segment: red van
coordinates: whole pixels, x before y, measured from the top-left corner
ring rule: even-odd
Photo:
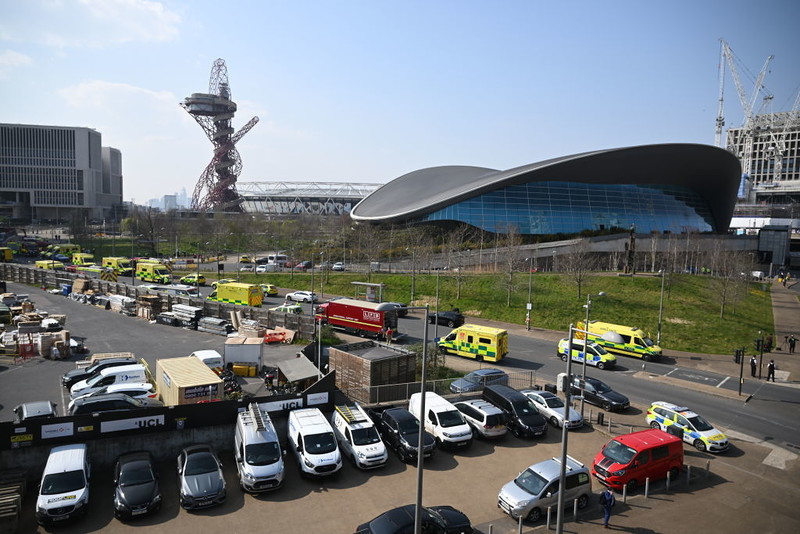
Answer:
[[[607,443],[593,460],[592,473],[601,483],[613,489],[620,490],[625,486],[631,491],[639,485],[644,485],[646,478],[653,480],[664,478],[671,472],[671,480],[675,479],[682,468],[684,459],[684,452],[681,439],[658,429],[648,429],[618,437]]]

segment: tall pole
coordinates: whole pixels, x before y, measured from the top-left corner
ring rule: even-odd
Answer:
[[[412,247],[412,261],[411,270],[412,268],[411,275],[411,295],[410,304],[414,305],[413,304],[415,297],[415,251]]]
[[[657,340],[657,346],[658,344],[660,347],[661,341],[662,323],[663,311],[664,288],[665,274],[663,269],[659,271],[661,275],[661,290],[660,294],[659,315],[658,323]]]
[[[426,377],[428,342],[428,321],[425,320],[424,325],[421,382],[421,394],[417,456],[417,479],[414,534],[422,534],[421,524],[422,516],[422,506],[424,454],[423,455],[424,445],[425,429],[424,425],[425,417],[426,391]],[[424,307],[426,320],[429,312],[429,304]]]
[[[585,380],[586,376],[586,362],[587,358],[589,341],[588,337],[589,323],[591,304],[590,294],[587,294],[587,301],[585,306],[586,312],[584,327],[585,332],[583,336],[584,342],[582,369],[582,379]],[[585,395],[581,395],[581,402],[580,409],[582,418],[583,417],[584,411],[584,399]],[[567,359],[571,360],[572,353],[570,348]],[[565,422],[570,419],[565,418]]]
[[[532,294],[532,258],[527,258],[528,262],[529,271],[528,282],[528,299],[527,303],[525,323],[526,323],[526,330],[529,331],[530,329],[530,315],[532,308],[532,304],[531,300]]]
[[[568,430],[566,422],[562,427],[561,454],[559,485],[557,512],[557,523],[556,528],[557,534],[563,534],[563,525],[565,502],[565,484],[567,460],[568,436]],[[570,324],[567,350],[568,354],[566,368],[566,383],[563,388],[565,396],[564,421],[569,421],[569,408],[570,408],[572,347],[574,334],[574,326]]]

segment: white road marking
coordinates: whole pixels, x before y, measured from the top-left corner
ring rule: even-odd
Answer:
[[[727,377],[719,383],[716,387],[719,388],[727,382],[730,378],[730,376]]]

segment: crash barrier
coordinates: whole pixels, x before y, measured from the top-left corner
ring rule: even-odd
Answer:
[[[341,389],[342,393],[350,399],[367,404],[400,401],[407,401],[413,393],[421,392],[421,382],[408,382],[410,383],[391,384]],[[536,380],[536,371],[519,371],[508,373],[509,378],[508,385],[515,389],[534,389]],[[450,390],[450,385],[456,378],[435,380],[426,380],[426,391],[431,391],[444,396],[453,394]]]
[[[65,271],[56,271],[36,268],[28,265],[14,264],[0,264],[0,271],[3,279],[42,288],[62,288],[67,285],[72,286],[75,279],[80,278],[88,280],[91,289],[97,294],[113,294],[135,298],[144,294],[159,295],[163,310],[170,311],[174,304],[182,304],[201,308],[202,317],[214,317],[229,320],[231,311],[241,311],[244,319],[254,320],[268,329],[280,327],[296,331],[301,338],[313,340],[315,332],[314,316],[273,312],[264,307],[260,308],[222,303],[199,298],[178,296],[146,290],[125,282],[125,276],[116,282],[112,282],[83,276]]]

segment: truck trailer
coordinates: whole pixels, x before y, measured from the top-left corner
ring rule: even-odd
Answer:
[[[389,303],[378,303],[348,299],[339,299],[316,306],[316,318],[322,323],[350,334],[390,341],[402,337],[398,332],[398,316],[396,306]]]

